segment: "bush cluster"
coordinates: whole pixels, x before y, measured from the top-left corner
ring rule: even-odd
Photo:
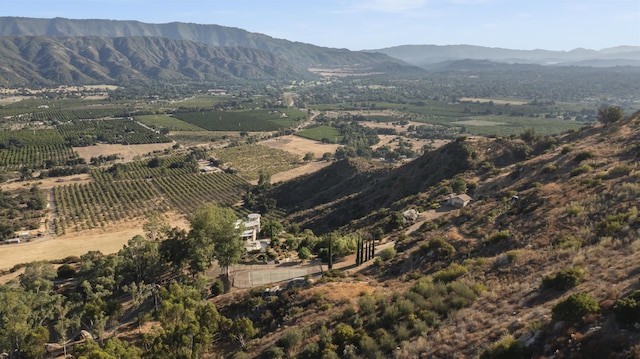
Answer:
[[[551,288],[559,290],[564,290],[572,288],[576,286],[584,279],[585,273],[584,269],[578,266],[566,268],[555,274],[545,276],[542,281],[542,288]]]
[[[553,321],[565,321],[575,323],[581,321],[584,316],[588,314],[595,314],[599,312],[600,308],[597,302],[594,298],[583,292],[579,292],[571,295],[569,297],[552,307],[552,317]]]

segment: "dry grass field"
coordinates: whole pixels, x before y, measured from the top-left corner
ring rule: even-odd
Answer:
[[[79,256],[91,251],[99,251],[106,255],[118,252],[133,236],[145,234],[142,229],[144,221],[138,220],[129,222],[121,222],[114,226],[77,232],[70,232],[65,235],[50,237],[26,243],[0,246],[0,270],[7,270],[18,264],[44,260],[58,260],[70,256]],[[188,229],[188,223],[185,218],[174,213],[168,216],[169,225]]]
[[[280,149],[299,156],[302,158],[309,152],[314,153],[316,158],[320,158],[326,152],[334,153],[335,151],[341,145],[335,144],[327,144],[293,135],[288,135],[270,139],[260,142],[260,144],[270,147]]]
[[[156,151],[164,151],[164,150],[172,147],[175,143],[158,143],[154,144],[129,145],[113,144],[101,144],[93,146],[81,147],[74,147],[73,149],[78,153],[80,157],[85,159],[88,163],[92,157],[107,156],[116,154],[123,158],[121,161],[125,162],[129,162]]]

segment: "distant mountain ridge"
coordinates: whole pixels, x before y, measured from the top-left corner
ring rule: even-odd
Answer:
[[[640,66],[640,46],[622,46],[598,50],[584,49],[580,48],[569,51],[531,50],[517,50],[467,45],[404,45],[393,47],[366,51],[382,53],[401,60],[413,65],[428,68],[432,65],[447,61],[467,59],[476,60],[487,60],[497,62],[548,65],[565,65],[602,67],[615,66]]]
[[[178,40],[185,40],[217,47],[243,47],[271,53],[284,59],[294,65],[303,68],[329,66],[351,66],[355,64],[374,68],[378,66],[387,67],[391,65],[407,65],[398,60],[387,56],[383,54],[322,47],[303,43],[274,38],[263,34],[253,33],[237,28],[214,25],[206,25],[176,22],[161,24],[152,24],[135,21],[103,20],[96,19],[84,20],[57,18],[49,19],[14,17],[0,17],[0,36],[15,36],[19,35],[40,36],[82,36],[123,37],[136,36],[159,37]]]
[[[20,85],[40,85],[38,86],[108,83],[122,84],[132,82],[146,82],[150,80],[170,82],[199,81],[227,81],[288,80],[311,78],[312,74],[291,64],[283,59],[265,51],[240,47],[215,47],[184,40],[175,40],[157,37],[116,37],[112,38],[92,36],[76,37],[54,36],[0,36],[0,81],[5,84]]]

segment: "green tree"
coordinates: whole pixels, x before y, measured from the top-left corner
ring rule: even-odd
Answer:
[[[247,349],[247,340],[253,338],[257,333],[253,325],[253,323],[249,318],[245,317],[241,317],[233,322],[231,328],[231,332],[234,337],[239,343],[243,349]]]
[[[236,225],[237,219],[233,210],[229,208],[223,208],[216,205],[217,204],[209,203],[197,209],[191,219],[191,230],[189,236],[195,240],[190,249],[193,253],[192,258],[192,267],[198,273],[202,272],[208,268],[212,259],[216,259],[226,275],[229,275],[229,267],[238,262],[244,252],[244,245],[240,239],[240,235],[243,230],[243,225]]]
[[[617,106],[603,106],[598,109],[598,121],[602,123],[606,126],[608,124],[616,122],[624,118],[624,112],[621,107]]]
[[[307,162],[314,161],[315,159],[315,154],[312,152],[307,152],[303,158],[303,161]]]
[[[161,258],[159,250],[159,242],[148,240],[144,237],[140,235],[135,235],[118,253],[119,258],[118,265],[118,271],[123,278],[123,284],[132,282],[141,283],[145,282],[150,283],[155,283],[163,271]]]
[[[273,242],[275,235],[276,235],[280,234],[283,230],[284,229],[283,225],[279,222],[275,220],[270,220],[265,222],[262,226],[261,233],[262,231],[263,235],[268,236]]]
[[[154,211],[147,215],[145,223],[143,224],[143,228],[146,238],[153,241],[161,240],[166,239],[166,235],[170,232],[171,228],[167,221],[166,217],[161,213],[157,211]]]

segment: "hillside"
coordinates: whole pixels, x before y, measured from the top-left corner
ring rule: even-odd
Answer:
[[[81,338],[67,346],[74,356],[166,357],[301,358],[532,358],[637,358],[640,354],[640,282],[640,221],[637,213],[640,202],[640,115],[592,126],[545,138],[530,130],[517,137],[463,137],[395,168],[357,160],[340,161],[300,180],[280,184],[265,193],[279,205],[282,222],[291,225],[287,232],[275,233],[266,253],[250,254],[225,277],[207,255],[224,261],[224,241],[212,245],[221,252],[205,250],[221,224],[234,228],[236,216],[230,207],[191,207],[191,231],[166,226],[159,217],[150,216],[143,228],[147,237],[135,236],[113,256],[94,251],[78,257],[70,256],[55,265],[39,262],[14,267],[9,284],[0,286],[0,349],[37,357],[48,356],[46,342],[65,342],[81,329],[100,338],[94,341]],[[260,277],[295,272],[304,268],[306,277],[262,286]],[[468,194],[472,199],[466,207],[455,208],[444,201],[452,192]],[[175,194],[176,202],[190,207],[197,198]],[[139,172],[141,183],[155,183],[155,178]],[[404,218],[408,208],[421,212],[417,218]],[[278,227],[265,215],[264,227]],[[246,281],[250,289],[235,284]],[[132,184],[131,176],[122,182]]]
[[[388,72],[393,69],[403,72],[420,73],[419,69],[407,65],[401,61],[382,54],[349,51],[345,49],[326,48],[308,44],[273,38],[263,34],[253,33],[241,29],[214,25],[205,25],[175,22],[164,24],[151,24],[134,21],[99,20],[95,19],[79,20],[59,18],[49,19],[10,17],[0,17],[0,35],[5,36],[58,36],[77,37],[92,36],[116,38],[121,37],[157,37],[178,40],[184,40],[216,47],[239,47],[263,51],[288,61],[291,66],[302,69],[313,67],[348,67],[357,70],[372,72]]]
[[[159,81],[167,82],[230,81],[286,80],[311,78],[313,75],[270,53],[261,50],[237,47],[213,47],[191,41],[152,37],[94,37],[12,36],[0,38],[0,81],[15,86],[49,86],[55,84],[91,84],[110,83],[122,85],[130,82]]]
[[[292,212],[292,221],[298,222],[318,233],[323,233],[347,225],[383,208],[398,210],[405,204],[407,197],[417,196],[444,181],[448,181],[455,176],[481,167],[483,161],[505,166],[522,159],[516,152],[524,144],[512,141],[475,139],[469,142],[463,136],[460,139],[422,156],[396,169],[384,168],[359,160],[343,160],[314,174],[284,184],[274,189],[271,194],[276,200],[279,206]],[[493,148],[489,153],[488,148]]]
[[[443,46],[433,45],[403,45],[399,46],[369,51],[383,53],[417,66],[427,67],[440,62],[470,59],[474,60],[484,60],[505,63],[576,66],[612,67],[624,65],[631,66],[640,66],[640,49],[636,46],[622,46],[600,50],[576,49],[570,51],[530,50],[519,50],[466,45],[447,45]]]
[[[304,314],[284,322],[290,331],[310,325],[321,312],[305,304],[314,293],[328,293],[322,301],[333,304],[332,319],[322,324],[339,331],[346,322],[357,334],[351,343],[361,351],[395,347],[394,356],[404,358],[424,357],[445,358],[476,357],[484,352],[483,358],[568,357],[573,358],[638,357],[640,336],[633,326],[640,318],[636,309],[624,313],[621,308],[632,299],[621,300],[638,289],[640,224],[637,213],[640,200],[640,172],[637,164],[640,157],[640,116],[613,125],[588,127],[552,138],[505,140],[484,139],[459,141],[381,176],[362,168],[358,176],[344,169],[345,163],[333,165],[342,168],[349,191],[337,190],[334,198],[321,201],[317,216],[325,216],[327,225],[348,215],[351,222],[343,230],[385,228],[387,238],[396,240],[397,257],[370,269],[349,269],[355,276],[337,283],[319,284],[301,292],[289,305],[303,307]],[[390,212],[378,209],[387,206],[400,210],[436,203],[455,185],[453,178],[463,178],[473,199],[464,209],[441,208],[439,218],[425,222],[417,231],[405,233],[409,224],[389,229]],[[451,294],[458,282],[483,288],[477,298],[468,292],[467,304],[443,297],[438,305],[419,288],[430,279],[443,277]],[[311,184],[316,186],[306,194],[326,194],[334,185],[330,179],[324,188],[321,180],[335,169],[293,184],[285,184],[279,194]],[[593,314],[580,314],[579,304],[564,311],[559,303],[582,292],[598,305]],[[462,143],[470,150],[469,161],[448,162],[447,154]],[[283,345],[286,333],[268,335],[260,341],[262,350],[273,345]],[[346,290],[352,281],[363,284],[358,299],[337,292]],[[362,307],[368,297],[387,303],[374,309]],[[417,326],[433,320],[442,309],[446,314],[415,335]],[[293,218],[314,217],[313,211],[294,212]],[[366,219],[358,219],[362,206],[373,211]],[[377,345],[358,341],[363,335],[373,337]],[[532,155],[521,157],[524,145],[532,148]],[[408,300],[412,302],[410,314],[402,315]],[[356,328],[357,317],[366,318],[364,326]],[[347,203],[333,218],[330,213],[343,203]],[[375,328],[384,328],[386,339],[381,338]],[[321,202],[336,206],[328,211]],[[366,184],[353,179],[359,177],[368,179]],[[368,320],[377,320],[378,325],[366,324]],[[297,197],[307,198],[304,193],[294,192]],[[371,309],[379,316],[372,319]],[[396,308],[392,315],[388,307]]]

